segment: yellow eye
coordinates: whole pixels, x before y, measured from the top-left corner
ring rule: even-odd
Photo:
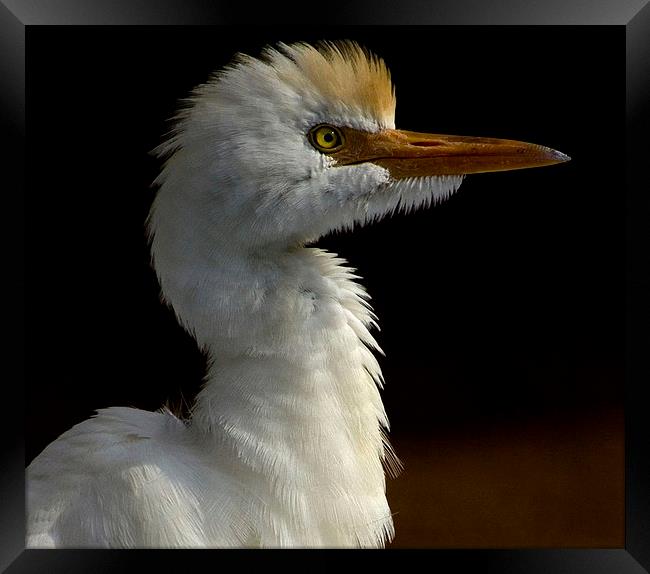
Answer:
[[[309,140],[314,147],[320,151],[326,153],[332,152],[337,150],[344,144],[342,133],[338,128],[329,125],[321,124],[311,129],[308,134]]]

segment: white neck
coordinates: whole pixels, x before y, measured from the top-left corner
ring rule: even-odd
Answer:
[[[392,521],[385,497],[385,481],[382,463],[396,463],[382,429],[388,424],[377,386],[381,379],[380,367],[368,347],[379,349],[367,328],[374,323],[363,288],[352,281],[351,271],[343,266],[343,261],[324,251],[302,247],[245,253],[217,240],[207,248],[204,231],[197,224],[169,233],[157,228],[153,252],[163,291],[181,320],[208,352],[212,362],[205,386],[196,399],[191,426],[220,444],[220,454],[257,495],[262,494],[278,538],[260,543],[317,546],[351,545],[380,546],[392,536]],[[156,251],[156,240],[168,248]]]

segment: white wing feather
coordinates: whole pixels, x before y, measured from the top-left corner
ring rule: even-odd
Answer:
[[[219,472],[207,458],[205,448],[197,448],[197,440],[183,422],[168,412],[149,412],[130,408],[114,407],[98,411],[96,416],[73,427],[48,446],[27,469],[27,498],[28,518],[27,547],[206,547],[249,545],[252,532],[243,516],[241,495],[226,476]]]

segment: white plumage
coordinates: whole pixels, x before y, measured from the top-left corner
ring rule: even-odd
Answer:
[[[388,423],[379,392],[382,376],[372,350],[380,351],[369,330],[376,324],[365,292],[343,260],[308,244],[329,231],[372,221],[396,210],[406,211],[444,199],[459,187],[464,173],[556,163],[567,158],[546,148],[519,143],[520,153],[505,149],[519,142],[428,136],[394,130],[394,92],[384,63],[350,42],[313,47],[303,44],[267,49],[262,60],[242,56],[195,91],[180,114],[173,134],[157,151],[167,159],[157,183],[160,187],[148,221],[153,259],[163,295],[180,321],[210,357],[209,373],[187,422],[165,410],[155,413],[120,407],[107,408],[63,434],[36,458],[27,470],[28,547],[381,547],[393,537],[393,524],[385,493],[384,466],[396,471],[400,467],[385,438]],[[489,158],[498,144],[501,164]],[[477,168],[470,168],[467,157],[476,159]]]

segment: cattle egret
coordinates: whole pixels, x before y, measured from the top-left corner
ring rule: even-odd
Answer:
[[[383,379],[373,351],[380,351],[370,331],[376,324],[365,291],[343,259],[309,244],[334,230],[354,228],[397,211],[407,211],[441,201],[457,190],[465,174],[534,167],[564,162],[570,158],[546,147],[509,140],[429,134],[394,129],[395,93],[386,64],[354,42],[299,43],[266,48],[260,58],[241,55],[194,91],[177,117],[171,136],[155,151],[166,161],[155,183],[159,188],[147,222],[153,261],[164,299],[210,359],[208,374],[187,421],[167,411],[149,412],[123,407],[106,408],[67,431],[48,446],[27,468],[28,547],[383,547],[395,533],[385,490],[385,471],[394,472],[400,465],[387,440],[388,422],[379,392]]]

